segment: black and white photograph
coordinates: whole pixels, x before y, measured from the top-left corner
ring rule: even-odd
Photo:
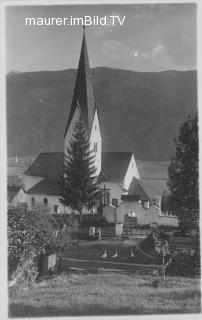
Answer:
[[[126,2],[48,1],[6,1],[2,7],[4,12],[6,147],[6,231],[8,318],[28,318],[120,316],[156,315],[175,315],[196,316],[201,314],[201,271],[199,193],[199,148],[197,30],[198,1]]]

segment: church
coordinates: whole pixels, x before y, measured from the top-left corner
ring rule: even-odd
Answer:
[[[63,206],[59,199],[60,193],[59,180],[63,173],[64,153],[66,153],[71,138],[77,121],[81,117],[86,126],[86,129],[90,138],[90,149],[94,152],[95,158],[95,164],[99,181],[99,187],[102,193],[103,211],[103,215],[109,223],[117,223],[124,224],[127,219],[135,219],[138,225],[154,224],[178,226],[177,218],[171,215],[163,215],[161,211],[161,194],[153,190],[142,181],[139,173],[134,154],[131,152],[103,152],[102,147],[102,133],[100,128],[99,111],[99,106],[95,100],[90,68],[86,40],[85,30],[84,28],[83,38],[76,78],[72,101],[64,133],[64,152],[40,153],[36,159],[24,173],[24,190],[26,194],[26,202],[30,210],[36,210],[40,208],[44,208],[51,213],[70,213],[70,208]],[[90,213],[87,210],[83,213]]]

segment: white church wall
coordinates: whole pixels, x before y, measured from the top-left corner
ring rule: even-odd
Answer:
[[[107,189],[109,189],[110,197],[110,203],[112,203],[112,199],[118,199],[118,205],[121,201],[121,196],[123,193],[122,187],[120,183],[118,182],[106,181],[99,183],[99,188],[103,190],[105,185],[106,190]]]
[[[119,207],[117,209],[117,222],[120,223],[124,223],[125,219],[125,215],[129,213],[130,212],[135,212],[136,218],[137,216],[137,221],[138,225],[142,225],[153,224],[161,225],[178,226],[178,221],[177,217],[169,216],[162,216],[159,208],[150,205],[149,209],[142,208],[142,204],[137,202],[138,201],[125,201],[120,203]]]
[[[18,202],[22,203],[25,203],[27,200],[27,196],[23,189],[20,189],[19,191],[14,198],[13,197],[12,203],[20,203]]]
[[[131,159],[125,176],[123,185],[124,189],[128,190],[128,189],[133,178],[133,177],[137,177],[135,178],[140,179],[139,173],[137,167],[136,162],[133,154],[131,157]]]
[[[71,213],[69,208],[64,206],[60,201],[58,196],[42,194],[29,194],[27,198],[28,209],[31,210],[33,209],[33,197],[36,208],[37,206],[38,205],[43,206],[44,204],[44,199],[46,199],[48,200],[47,207],[50,211],[50,213]],[[58,206],[57,212],[56,211],[56,207],[53,206]]]
[[[166,225],[170,226],[171,225],[175,227],[178,227],[179,226],[179,222],[177,217],[175,216],[168,216],[160,215],[159,220],[159,225]]]
[[[119,207],[117,209],[117,221],[120,223],[124,223],[125,219],[125,215],[131,212],[135,212],[136,218],[137,216],[137,221],[138,225],[144,225],[148,224],[157,223],[158,224],[160,212],[160,210],[152,206],[149,207],[149,209],[146,209],[142,208],[142,204],[141,204],[136,201],[129,202],[125,201],[123,202],[121,202]]]
[[[98,175],[100,173],[101,169],[101,163],[102,145],[102,141],[101,137],[99,121],[98,116],[97,109],[95,113],[95,114],[91,131],[90,140],[90,149],[93,150],[94,150],[94,146],[96,142],[96,151],[94,151],[95,157],[95,165],[97,169],[96,175]]]
[[[115,215],[116,209],[115,207],[111,205],[106,205],[108,206],[103,207],[103,214],[102,212],[103,217],[107,220],[108,223],[114,223],[116,222],[116,218]]]

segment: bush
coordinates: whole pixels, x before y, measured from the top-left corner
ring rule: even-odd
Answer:
[[[150,253],[153,251],[154,251],[154,244],[155,240],[153,234],[154,233],[150,233],[148,237],[141,242],[140,247],[143,251]]]
[[[97,228],[107,226],[111,225],[108,223],[107,222],[105,218],[99,215],[93,214],[86,215],[88,214],[81,216],[80,225],[82,227],[86,227],[95,226]]]
[[[183,250],[177,251],[173,254],[171,262],[167,267],[166,271],[167,275],[174,276],[178,276],[191,277],[195,276],[195,271],[197,258],[198,258],[196,253],[194,250],[190,249],[185,249]]]
[[[11,290],[18,291],[25,287],[29,287],[33,285],[39,274],[38,270],[37,259],[33,252],[29,254],[29,257],[23,254],[18,264],[17,268],[13,273],[11,279],[9,283],[9,287]]]
[[[62,260],[61,255],[66,246],[70,244],[77,230],[78,223],[74,216],[69,216],[69,220],[68,223],[61,226],[50,214],[42,214],[38,212],[29,212],[24,209],[15,209],[17,210],[10,211],[8,215],[8,258],[9,272],[13,272],[15,268],[18,275],[21,274],[27,275],[29,280],[29,274],[23,270],[27,268],[27,263],[30,264],[36,259],[38,261],[41,255],[49,254],[52,252],[57,252]]]

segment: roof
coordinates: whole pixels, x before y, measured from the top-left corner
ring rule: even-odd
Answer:
[[[24,173],[24,174],[32,176],[37,176],[52,179],[56,178],[61,175],[63,174],[64,154],[63,152],[52,152],[50,153],[40,153],[33,163]]]
[[[36,185],[29,190],[28,193],[48,194],[57,195],[59,191],[59,187],[58,183],[59,179],[63,174],[64,152],[52,152],[50,153],[40,153],[33,163],[24,173],[26,175],[43,177],[45,178]],[[109,153],[102,153],[102,162],[101,181],[105,180],[109,180],[122,181],[124,178],[128,168],[131,159],[132,153],[130,152],[113,152]]]
[[[17,195],[21,188],[20,186],[7,186],[7,191],[8,203],[11,203],[15,196]]]
[[[122,195],[121,198],[122,201],[126,201],[130,202],[131,200],[131,202],[140,200],[140,196],[138,195]]]
[[[79,63],[77,71],[76,80],[73,97],[66,128],[65,133],[66,134],[73,117],[75,111],[77,107],[79,107],[83,120],[86,124],[89,133],[90,133],[92,126],[96,107],[95,104],[91,74],[89,63],[87,48],[85,33],[84,32],[80,56]]]
[[[140,180],[134,177],[133,178],[128,191],[128,195],[139,196],[141,200],[150,200],[150,201],[159,197],[160,196],[159,193],[152,189],[151,187],[144,183]]]
[[[37,194],[54,195],[59,195],[61,194],[60,187],[60,178],[58,175],[58,179],[52,179],[46,178],[41,181],[26,192],[29,194]]]
[[[103,180],[108,180],[123,181],[124,178],[126,174],[130,161],[133,154],[132,152],[103,152],[102,155],[102,172]]]

